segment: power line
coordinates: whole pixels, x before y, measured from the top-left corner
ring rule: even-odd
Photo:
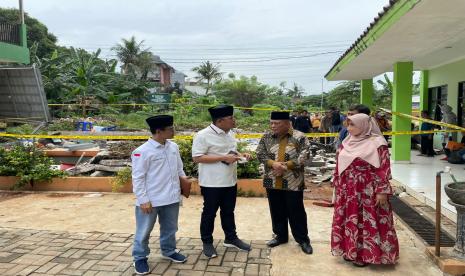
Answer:
[[[279,60],[283,60],[296,59],[312,57],[330,54],[341,53],[343,52],[341,51],[328,51],[330,52],[325,52],[308,55],[294,56],[281,57],[269,58],[265,58],[254,60],[251,59],[247,60],[246,59],[242,60],[209,60],[211,61],[221,63],[230,63],[245,62],[243,63],[250,62],[265,62]],[[198,63],[207,60],[197,60],[187,61],[169,61],[165,58],[166,61],[170,63],[187,63],[191,64],[194,63]]]
[[[347,46],[353,41],[323,41],[310,44],[291,45],[273,46],[266,46],[246,47],[238,46],[240,47],[214,48],[202,48],[203,45],[198,45],[201,47],[192,46],[193,48],[180,47],[158,48],[153,45],[145,45],[143,46],[148,47],[152,50],[169,51],[186,51],[184,50],[193,51],[203,50],[214,51],[225,51],[248,50],[271,50],[276,49],[280,50],[285,49],[302,49],[327,47],[331,45],[335,46]],[[79,44],[75,47],[90,47],[112,49],[117,43],[111,45],[107,44]],[[210,45],[204,45],[207,46],[212,46]]]

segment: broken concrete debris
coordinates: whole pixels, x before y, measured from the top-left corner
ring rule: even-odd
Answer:
[[[102,149],[98,154],[86,162],[79,164],[75,167],[65,170],[72,176],[80,175],[101,176],[114,176],[118,172],[126,168],[131,166],[131,162],[130,158],[132,151],[143,143],[143,141],[108,141],[104,146],[107,148]]]

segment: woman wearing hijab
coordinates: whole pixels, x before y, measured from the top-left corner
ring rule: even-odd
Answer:
[[[356,266],[361,267],[371,264],[395,264],[399,257],[399,247],[394,225],[392,210],[388,197],[393,192],[389,182],[391,176],[389,154],[387,143],[373,118],[365,114],[361,113],[348,117],[348,130],[349,134],[344,140],[337,153],[337,164],[333,179],[336,195],[332,228],[331,245],[333,255],[342,256],[347,261],[351,261]]]

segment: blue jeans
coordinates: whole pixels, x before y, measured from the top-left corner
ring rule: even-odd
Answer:
[[[135,261],[143,259],[146,259],[150,252],[149,245],[149,238],[152,230],[156,222],[157,216],[159,217],[160,231],[160,242],[161,254],[164,256],[169,256],[175,253],[176,245],[176,239],[175,235],[178,229],[179,202],[165,206],[153,207],[151,213],[147,214],[143,213],[141,207],[136,206],[135,210],[136,222],[136,231],[134,241],[132,254]]]

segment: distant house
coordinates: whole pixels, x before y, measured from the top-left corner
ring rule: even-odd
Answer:
[[[156,65],[154,69],[148,73],[147,78],[150,81],[152,81],[156,83],[160,83],[162,87],[163,86],[165,87],[171,85],[171,76],[175,71],[175,69],[165,62],[158,56],[157,55],[153,55],[153,63]]]
[[[171,85],[173,86],[177,83],[179,83],[179,88],[184,89],[185,89],[185,78],[188,76],[183,73],[177,70],[174,70],[171,75]]]
[[[167,63],[162,60],[159,56],[153,54],[153,61],[154,67],[147,75],[147,80],[156,83],[160,85],[160,89],[162,89],[170,87],[174,87],[176,83],[179,83],[179,88],[184,89],[185,87],[185,78],[187,77],[183,72],[178,71]],[[155,89],[151,92],[155,92],[159,89]]]
[[[206,93],[206,88],[203,86],[197,81],[191,79],[187,79],[185,83],[185,88],[186,90],[199,95],[205,95]]]

